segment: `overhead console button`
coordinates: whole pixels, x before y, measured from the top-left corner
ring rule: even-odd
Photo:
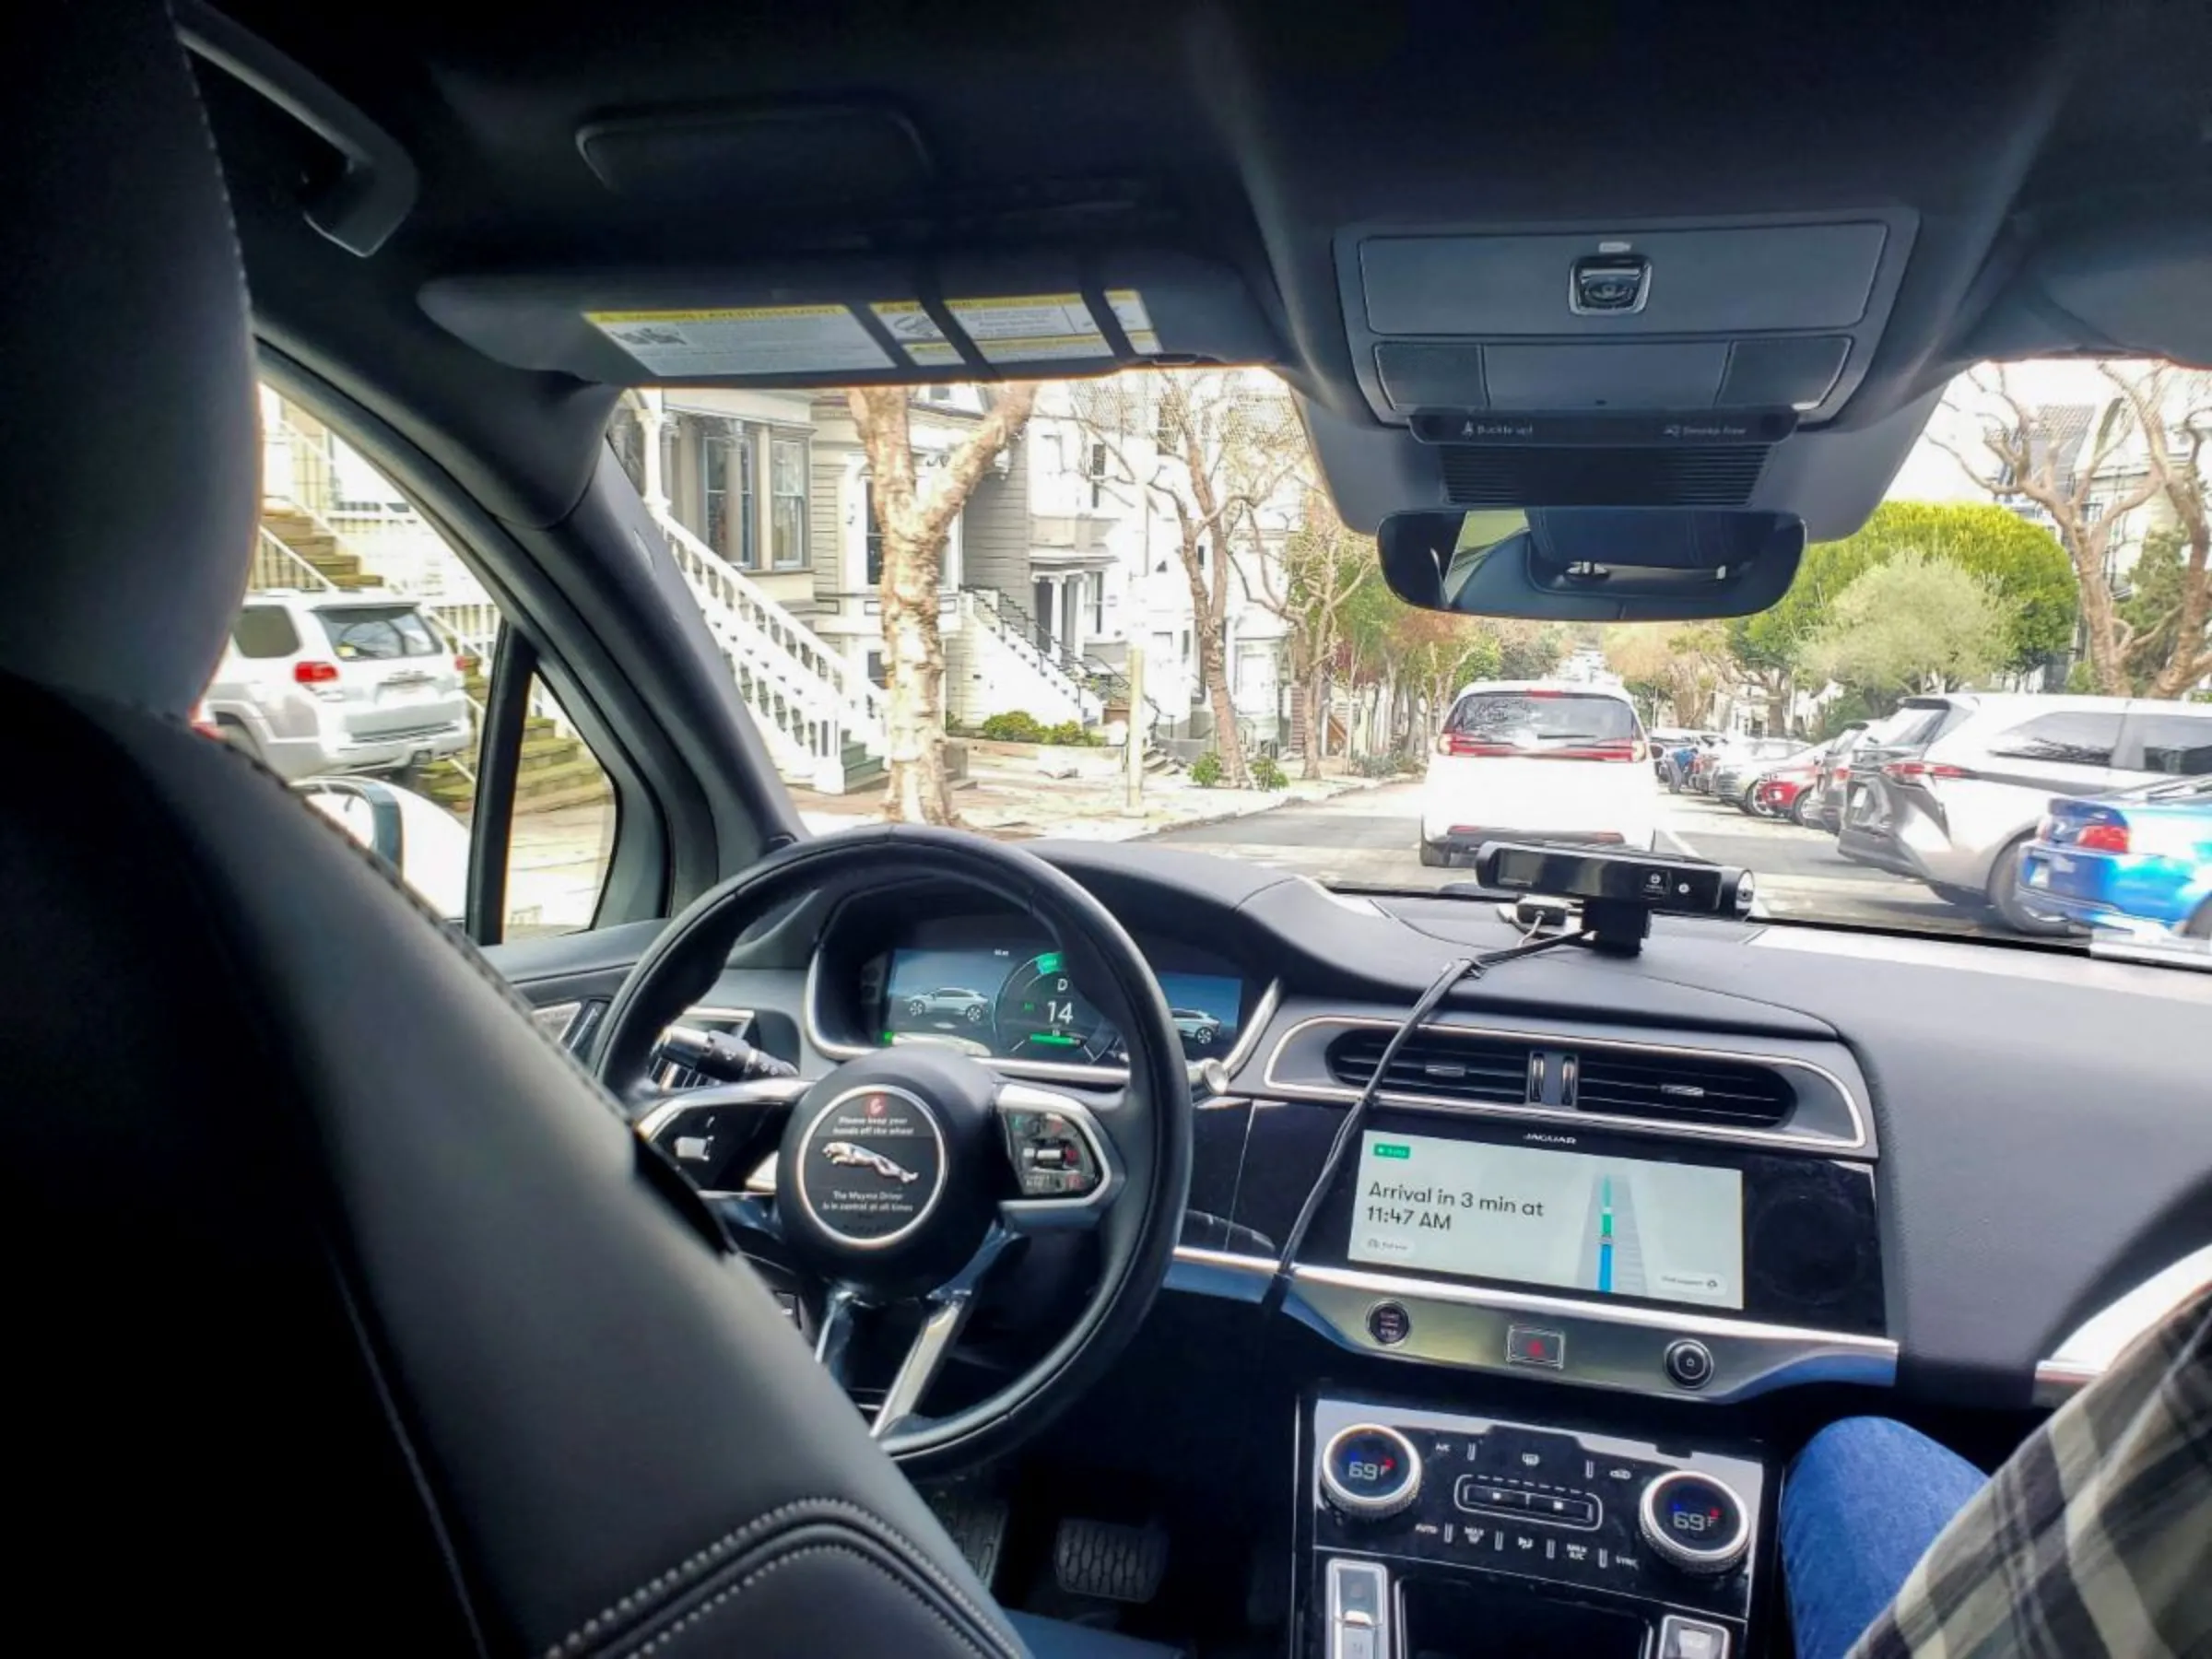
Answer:
[[[1648,299],[1651,277],[1651,260],[1635,253],[1599,253],[1578,258],[1572,263],[1570,291],[1570,309],[1578,315],[1632,314],[1642,310]]]

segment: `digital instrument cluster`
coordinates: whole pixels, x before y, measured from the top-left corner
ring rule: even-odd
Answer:
[[[1078,1065],[1123,1065],[1128,1058],[1122,1035],[1088,995],[1080,976],[1050,941],[1026,936],[996,918],[946,918],[917,923],[864,969],[863,1001],[877,1013],[872,1040],[884,1046],[916,1042],[948,1045],[980,1057]],[[1146,948],[1187,1059],[1225,1057],[1237,1042],[1245,1002],[1245,982],[1233,964],[1206,953],[1164,947]]]

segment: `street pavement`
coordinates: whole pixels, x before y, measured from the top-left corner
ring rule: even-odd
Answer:
[[[1987,924],[1944,902],[1922,885],[1841,860],[1830,835],[1781,821],[1748,818],[1731,806],[1693,795],[1661,794],[1660,848],[1751,870],[1759,877],[1757,914],[1959,934],[1987,932]],[[1324,884],[1428,889],[1473,879],[1471,869],[1423,867],[1417,857],[1420,785],[1411,781],[1312,805],[1289,805],[1251,818],[1171,830],[1146,838],[1147,842],[1182,846],[1308,875]]]

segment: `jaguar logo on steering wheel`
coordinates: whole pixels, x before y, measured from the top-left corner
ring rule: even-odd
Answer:
[[[822,1157],[834,1165],[865,1168],[909,1185],[920,1178],[919,1172],[906,1168],[888,1157],[849,1141],[830,1140],[820,1147]]]

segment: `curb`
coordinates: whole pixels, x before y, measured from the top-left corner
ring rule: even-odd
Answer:
[[[1141,830],[1120,840],[1138,841],[1196,827],[1202,827],[1258,816],[1296,805],[1318,805],[1347,794],[1378,787],[1382,783],[1402,781],[1394,779],[1360,779],[1328,780],[1342,785],[1323,795],[1301,796],[1287,792],[1279,798],[1264,805],[1237,806]]]

